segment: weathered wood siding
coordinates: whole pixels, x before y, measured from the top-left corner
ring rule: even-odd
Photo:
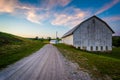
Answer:
[[[73,36],[73,44],[75,47],[79,47],[79,48],[83,49],[83,48],[89,51],[101,51],[112,50],[112,33],[110,29],[102,22],[96,18],[93,18],[81,24],[80,27],[79,27],[74,31]]]
[[[69,35],[71,36],[68,36],[64,38],[62,38],[62,42],[69,45],[73,45],[73,35]]]

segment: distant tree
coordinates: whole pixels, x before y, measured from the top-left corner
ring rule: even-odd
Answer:
[[[58,37],[55,39],[58,41],[60,41],[60,38]]]
[[[113,36],[112,40],[112,44],[113,46],[120,47],[120,36]]]
[[[42,43],[44,40],[43,36],[40,40],[41,40]]]
[[[51,37],[46,38],[48,39],[49,42],[51,39]]]
[[[39,39],[37,35],[35,38],[35,40],[38,40]]]

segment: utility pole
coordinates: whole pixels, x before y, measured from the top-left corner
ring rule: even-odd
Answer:
[[[57,34],[58,32],[56,30],[56,41],[57,39]]]
[[[57,30],[56,33],[56,45],[58,43],[57,36]]]

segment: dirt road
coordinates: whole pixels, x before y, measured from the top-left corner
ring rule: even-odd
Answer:
[[[67,62],[57,49],[57,48],[50,44],[45,45],[42,49],[41,49],[35,53],[30,56],[23,59],[12,65],[8,66],[9,67],[1,71],[0,72],[0,80],[89,80],[91,79],[89,75],[86,73],[82,72],[76,73],[74,74],[76,68],[75,65],[68,62]]]

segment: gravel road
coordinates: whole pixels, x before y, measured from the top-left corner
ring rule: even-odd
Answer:
[[[79,66],[65,59],[58,50],[57,48],[50,44],[48,44],[46,45],[38,51],[27,57],[22,59],[22,60],[19,61],[14,64],[11,65],[1,71],[0,72],[0,80],[91,80],[91,78],[87,72],[79,71],[78,72],[78,68]]]

